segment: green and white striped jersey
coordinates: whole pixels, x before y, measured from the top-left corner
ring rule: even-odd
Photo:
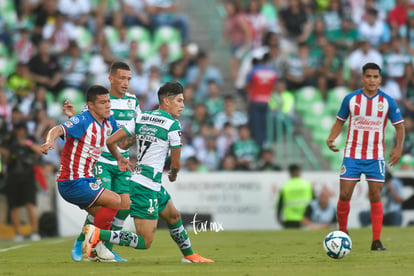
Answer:
[[[118,126],[121,128],[125,125],[131,120],[137,116],[141,113],[139,106],[138,100],[135,95],[130,93],[126,93],[123,98],[119,98],[114,96],[110,93],[111,109],[111,114],[117,122]],[[116,160],[109,151],[105,144],[104,150],[101,156],[98,161],[101,162],[114,165],[118,165]],[[129,150],[125,150],[118,148],[124,157],[129,158]]]
[[[161,190],[161,178],[165,162],[169,149],[181,147],[181,126],[178,120],[174,119],[169,113],[163,110],[156,110],[144,112],[134,120],[132,120],[126,125],[123,128],[129,136],[136,135],[137,143],[137,164],[133,172],[130,180],[140,184],[150,189],[157,191]]]

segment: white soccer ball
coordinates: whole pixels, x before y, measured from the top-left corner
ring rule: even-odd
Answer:
[[[323,242],[323,246],[328,256],[335,259],[340,259],[344,257],[350,253],[352,248],[352,242],[350,237],[345,232],[339,231],[332,231],[324,238]]]

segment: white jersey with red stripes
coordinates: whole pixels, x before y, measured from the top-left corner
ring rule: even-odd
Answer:
[[[64,147],[61,156],[61,160],[60,169],[57,181],[75,180],[81,178],[94,177],[93,169],[105,146],[106,138],[118,129],[117,123],[112,116],[108,119],[105,119],[101,125],[88,110],[82,113],[71,118],[60,126],[64,129],[64,135],[66,139]]]
[[[385,128],[389,118],[393,126],[404,121],[400,110],[394,99],[384,92],[380,90],[373,96],[369,97],[364,93],[362,89],[359,89],[346,96],[343,100],[339,111],[336,118],[345,122],[349,118],[349,129],[345,148],[344,157],[359,159],[379,159],[383,160],[385,155],[384,140]]]

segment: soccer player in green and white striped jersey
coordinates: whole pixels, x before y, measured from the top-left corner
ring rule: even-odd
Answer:
[[[107,145],[114,158],[118,161],[118,165],[121,171],[132,171],[130,161],[118,150],[117,143],[128,137],[136,137],[138,149],[137,154],[137,163],[132,173],[130,188],[131,204],[130,213],[134,220],[137,234],[126,231],[117,231],[103,230],[89,224],[84,227],[84,231],[86,238],[83,245],[83,255],[87,257],[93,245],[100,240],[131,247],[138,249],[146,249],[150,247],[154,237],[159,216],[167,222],[171,237],[179,247],[183,255],[182,261],[190,263],[197,262],[214,262],[212,260],[202,257],[198,254],[194,253],[187,232],[184,227],[179,213],[172,201],[170,196],[161,183],[162,174],[168,152],[171,151],[171,165],[168,177],[171,182],[175,181],[180,167],[181,139],[181,127],[178,118],[184,106],[183,89],[182,85],[177,82],[167,82],[158,90],[159,109],[152,111],[145,112],[122,128],[107,139]]]
[[[106,146],[101,156],[94,168],[94,173],[98,182],[105,188],[115,192],[121,196],[121,209],[119,210],[112,223],[111,229],[116,230],[122,229],[125,220],[129,214],[130,201],[129,192],[129,181],[132,174],[128,171],[120,171],[117,165],[117,161],[112,155]],[[129,66],[123,62],[118,61],[111,64],[109,79],[111,86],[109,91],[110,95],[111,107],[112,115],[117,122],[119,127],[126,125],[132,119],[139,115],[141,112],[138,101],[135,95],[128,92],[129,84],[131,77],[131,71]],[[83,233],[81,233],[75,242],[72,251],[72,260],[77,261],[82,260],[81,246],[84,239]],[[122,261],[127,261],[113,252],[113,259],[111,254],[107,252],[109,255],[109,260]],[[129,149],[125,150],[120,148],[118,149],[125,158],[129,158]],[[95,218],[91,215],[88,215],[85,224],[93,224]],[[69,117],[76,112],[66,110],[65,112]],[[112,251],[113,244],[107,243],[107,248]],[[122,142],[129,145],[130,141],[126,141]],[[96,257],[100,258],[99,253]]]

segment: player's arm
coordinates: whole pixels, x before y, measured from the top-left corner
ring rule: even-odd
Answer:
[[[339,150],[334,144],[335,139],[338,137],[342,130],[344,125],[345,121],[341,120],[337,118],[335,122],[330,131],[330,133],[326,141],[327,144],[330,149],[335,152],[338,152]]]
[[[106,143],[107,146],[109,150],[115,159],[117,160],[119,169],[122,171],[132,171],[131,167],[132,165],[129,160],[122,155],[119,151],[117,146],[119,142],[125,139],[128,135],[124,128],[122,128],[117,130],[117,131],[107,138]]]
[[[75,109],[74,105],[69,102],[69,100],[65,100],[65,102],[63,104],[63,110],[64,114],[70,118],[76,115],[75,110]]]
[[[178,172],[179,172],[181,164],[180,162],[181,148],[179,147],[175,148],[171,148],[171,164],[170,169],[168,175],[170,181],[173,182],[176,180]]]
[[[403,150],[403,145],[405,138],[405,130],[403,122],[398,124],[394,125],[396,132],[396,144],[390,153],[390,159],[388,163],[391,166],[395,166],[399,161],[401,157]]]
[[[42,144],[40,149],[43,154],[47,154],[49,149],[54,149],[55,147],[55,140],[59,137],[64,135],[64,131],[62,126],[58,125],[49,130],[49,131],[47,135],[46,140],[44,144]]]

